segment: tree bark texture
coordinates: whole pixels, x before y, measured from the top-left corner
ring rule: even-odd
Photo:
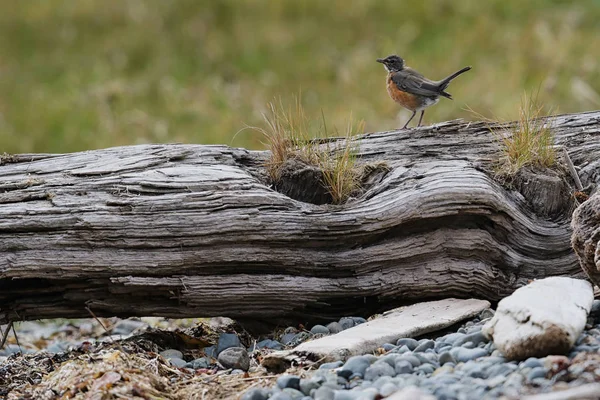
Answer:
[[[96,316],[149,316],[188,317],[228,316],[235,319],[274,323],[321,321],[345,315],[364,314],[392,306],[447,297],[478,298],[497,301],[531,279],[555,275],[584,276],[571,246],[571,211],[576,207],[570,192],[563,187],[572,178],[545,174],[541,181],[532,173],[510,189],[495,180],[490,172],[498,155],[497,131],[511,125],[496,126],[494,134],[487,123],[452,121],[427,127],[371,134],[358,138],[360,163],[386,162],[389,172],[368,187],[367,191],[343,205],[315,205],[294,200],[265,185],[263,166],[269,153],[222,146],[188,145],[141,145],[65,154],[38,154],[4,155],[0,167],[0,321],[89,316],[88,307]],[[585,187],[600,182],[600,111],[551,117],[557,144],[565,145]],[[558,196],[565,206],[556,206],[556,198],[548,199],[552,209],[544,211],[544,198]],[[534,187],[545,188],[549,178],[558,190],[525,190]]]

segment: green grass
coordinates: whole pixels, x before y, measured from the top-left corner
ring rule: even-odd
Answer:
[[[288,101],[294,93],[302,92],[302,104],[308,116],[320,115],[321,109],[331,125],[344,126],[351,113],[356,119],[365,121],[366,132],[399,128],[409,115],[386,97],[383,68],[374,59],[394,53],[402,55],[409,65],[436,80],[468,64],[474,68],[449,86],[455,101],[442,100],[425,114],[425,124],[461,117],[472,118],[465,105],[487,116],[501,115],[516,119],[520,94],[540,86],[540,102],[565,113],[600,108],[600,58],[592,49],[600,48],[600,1],[584,0],[576,2],[540,0],[521,2],[515,0],[463,1],[332,0],[264,1],[251,0],[179,1],[147,0],[34,0],[20,1],[0,0],[0,152],[63,152],[149,142],[223,143],[262,149],[261,135],[238,135],[232,144],[233,135],[245,125],[258,126],[270,100],[278,96]]]

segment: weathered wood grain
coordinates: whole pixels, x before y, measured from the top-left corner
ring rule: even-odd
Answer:
[[[485,172],[497,155],[497,142],[486,124],[454,121],[418,129],[371,134],[359,139],[361,162],[386,161],[392,171],[360,197],[340,206],[306,204],[273,191],[260,180],[267,153],[220,146],[184,145],[144,145],[66,154],[28,154],[3,157],[0,167],[0,322],[41,318],[87,316],[86,305],[97,315],[225,316],[274,322],[322,320],[342,315],[367,313],[388,306],[444,297],[499,299],[531,279],[554,275],[581,276],[581,269],[570,245],[570,211],[552,219],[536,215],[520,192],[505,189]],[[553,117],[558,143],[566,146],[584,185],[600,182],[600,111]]]

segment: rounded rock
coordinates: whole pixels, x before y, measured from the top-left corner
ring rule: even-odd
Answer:
[[[341,361],[333,361],[335,362],[324,363],[319,366],[319,369],[322,370],[328,370],[337,368],[343,365],[343,362]]]
[[[221,333],[218,340],[216,352],[217,356],[226,349],[236,347],[241,347],[241,343],[238,336],[236,334],[228,333]]]
[[[242,396],[240,400],[266,400],[268,399],[268,395],[266,390],[262,388],[254,388],[245,392]]]
[[[241,347],[233,347],[223,350],[218,356],[218,361],[224,368],[229,369],[240,369],[244,371],[248,371],[250,364],[249,355],[245,348]]]
[[[410,338],[402,338],[397,340],[396,345],[399,346],[407,346],[410,351],[414,350],[419,344],[419,343],[416,339]]]
[[[413,350],[415,353],[420,352],[424,352],[429,349],[433,349],[435,347],[435,343],[433,340],[429,340],[427,339],[423,341]]]
[[[340,322],[335,321],[328,324],[326,327],[332,335],[340,332],[344,329],[343,328],[339,323]]]
[[[201,369],[208,368],[210,364],[208,360],[203,357],[192,360],[185,365],[185,367],[195,369]]]
[[[298,389],[299,391],[300,387],[299,385],[300,383],[300,377],[299,377],[295,375],[283,375],[279,377],[278,377],[276,381],[278,387],[282,389],[289,388]]]
[[[328,335],[331,333],[328,328],[322,325],[317,324],[312,327],[310,331],[313,334],[323,334]]]
[[[343,330],[345,330],[351,328],[355,325],[355,323],[353,319],[348,317],[344,317],[339,320],[339,324],[340,324]]]
[[[296,389],[290,388],[286,388],[282,390],[282,393],[286,394],[293,400],[299,400],[303,398],[304,396],[304,394],[300,391]]]
[[[413,364],[407,360],[398,360],[395,365],[395,373],[399,375],[400,374],[411,374],[413,371]]]
[[[175,358],[183,359],[183,354],[181,351],[174,349],[167,349],[159,353],[161,356],[168,360],[168,359]]]
[[[170,357],[172,358],[168,358],[169,363],[172,365],[176,367],[181,368],[185,367],[187,363],[186,361],[178,357]]]
[[[386,362],[376,362],[368,367],[365,371],[364,375],[364,379],[369,381],[373,381],[383,376],[388,376],[392,377],[396,375],[395,368],[391,366]]]
[[[545,378],[547,373],[546,369],[543,367],[536,367],[531,369],[527,375],[527,379],[528,381],[532,381],[537,378]]]
[[[450,350],[450,354],[459,362],[465,362],[476,359],[482,357],[489,355],[486,350],[479,348],[471,349],[460,347],[456,347]]]
[[[272,400],[294,400],[290,395],[284,392],[280,392],[276,393],[267,399]]]
[[[456,361],[450,352],[444,352],[439,355],[439,362],[442,366],[443,365],[450,362],[455,363],[456,363]]]
[[[344,371],[348,371],[352,374],[356,374],[362,378],[366,370],[371,364],[371,362],[377,357],[365,355],[360,355],[358,356],[354,356],[349,358],[338,373]],[[345,376],[344,374],[339,376]]]
[[[321,387],[317,389],[313,395],[314,400],[334,400],[335,390],[327,386],[321,386]]]

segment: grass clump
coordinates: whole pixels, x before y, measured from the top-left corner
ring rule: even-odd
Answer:
[[[513,124],[507,125],[508,121],[503,121],[498,118],[491,119],[486,117],[470,108],[466,109],[488,123],[488,128],[494,135],[499,143],[501,153],[496,168],[497,176],[511,177],[524,167],[528,166],[542,168],[550,168],[556,164],[556,154],[554,146],[554,138],[552,122],[547,117],[551,115],[552,110],[548,110],[539,102],[537,93],[533,95],[523,94],[518,112],[518,120]]]
[[[512,175],[525,166],[548,168],[552,167],[556,161],[556,156],[554,146],[554,136],[551,123],[546,117],[551,113],[544,111],[544,106],[539,103],[537,95],[531,96],[524,95],[522,98],[517,122],[511,127],[509,135],[497,132],[503,153],[500,159],[499,169],[501,173]]]
[[[251,127],[261,133],[265,139],[264,145],[272,152],[266,164],[266,170],[272,183],[276,184],[283,179],[286,172],[285,166],[291,161],[298,161],[303,165],[315,167],[320,171],[320,178],[318,183],[328,191],[334,204],[341,204],[360,188],[360,181],[361,171],[356,165],[358,145],[351,137],[364,131],[364,124],[361,120],[357,125],[350,119],[344,132],[340,133],[335,127],[330,133],[323,112],[318,123],[307,116],[299,98],[296,98],[293,106],[286,107],[281,100],[268,103],[268,113],[262,114],[267,128]]]

